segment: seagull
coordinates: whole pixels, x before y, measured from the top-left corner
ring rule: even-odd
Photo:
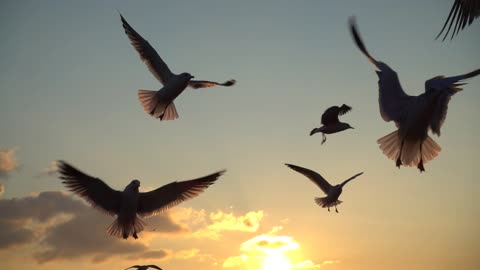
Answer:
[[[319,128],[315,128],[310,132],[310,136],[318,132],[322,132],[322,140],[321,144],[324,144],[326,140],[325,134],[331,134],[335,133],[340,132],[347,129],[355,129],[348,124],[349,123],[344,123],[339,121],[338,116],[345,114],[352,109],[350,106],[344,104],[341,106],[333,106],[327,109],[323,114],[321,120],[321,124],[324,125]]]
[[[164,85],[159,91],[143,90],[138,90],[138,97],[142,106],[146,112],[155,118],[161,121],[166,120],[174,120],[179,117],[173,101],[189,86],[195,89],[215,86],[217,85],[226,86],[230,86],[234,85],[236,81],[232,79],[223,83],[201,80],[192,80],[193,76],[189,73],[173,74],[166,64],[151,45],[129,25],[122,15],[120,14],[123,27],[131,43],[140,55],[141,60],[145,63],[152,74]]]
[[[461,81],[480,75],[480,69],[461,75],[449,77],[437,76],[425,81],[425,93],[417,96],[407,95],[402,88],[396,72],[383,62],[375,60],[368,52],[357,30],[355,20],[352,16],[350,20],[350,28],[354,41],[358,47],[375,66],[378,70],[376,72],[379,78],[379,101],[380,113],[384,121],[394,121],[398,129],[378,140],[381,149],[388,158],[395,160],[398,168],[402,165],[416,166],[421,172],[425,171],[424,164],[436,157],[442,148],[428,135],[429,128],[435,134],[440,136],[440,129],[446,119],[448,104],[454,94],[462,90],[461,86],[467,84]]]
[[[63,179],[62,183],[72,192],[83,198],[90,204],[105,213],[112,216],[116,216],[116,220],[111,224],[107,231],[110,235],[126,239],[131,235],[136,239],[138,238],[137,233],[141,232],[144,228],[145,222],[139,217],[147,217],[164,211],[182,202],[197,196],[216,181],[226,170],[221,171],[199,178],[191,180],[178,182],[173,182],[148,192],[139,192],[140,181],[135,179],[128,184],[123,191],[118,191],[113,189],[100,179],[92,177],[82,172],[64,161],[57,161],[59,168],[60,178]]]
[[[339,196],[341,195],[343,186],[347,184],[350,181],[359,176],[363,174],[363,172],[357,174],[349,178],[338,185],[333,186],[326,181],[321,175],[314,171],[298,166],[286,163],[285,165],[294,170],[302,174],[308,178],[318,186],[327,196],[322,198],[318,197],[314,198],[316,203],[323,208],[327,208],[329,212],[331,207],[335,207],[335,210],[338,214],[337,206],[343,201],[338,200]]]
[[[161,268],[155,265],[135,265],[130,267],[125,269],[125,270],[133,268],[136,268],[138,270],[147,270],[148,268],[152,268],[160,270],[162,270]]]
[[[441,36],[448,23],[449,25],[446,31],[442,40],[443,42],[447,37],[455,21],[455,27],[451,35],[451,39],[467,26],[471,25],[475,19],[480,16],[480,0],[455,0],[447,19],[445,22],[443,27],[439,33],[436,38],[437,39]]]

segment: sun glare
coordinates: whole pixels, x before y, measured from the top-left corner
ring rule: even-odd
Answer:
[[[263,270],[290,270],[290,269],[292,265],[290,261],[281,253],[283,252],[270,252],[264,259],[263,266]]]

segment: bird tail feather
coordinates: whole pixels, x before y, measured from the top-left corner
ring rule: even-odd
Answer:
[[[420,154],[420,145],[422,142],[421,140],[415,141],[410,141],[404,140],[402,149],[401,158],[402,165],[409,166],[417,166],[420,161],[422,157],[423,163],[427,163],[429,161],[434,159],[442,149],[429,135],[425,140],[422,145],[422,151]],[[400,150],[402,141],[399,135],[397,130],[377,140],[377,143],[380,144],[380,148],[382,151],[389,159],[396,160],[400,154]]]
[[[342,201],[338,200],[334,201],[336,202],[331,202],[327,201],[327,197],[317,197],[314,199],[317,204],[323,208],[332,207],[336,206],[342,203]]]
[[[162,120],[173,120],[179,117],[175,107],[174,103],[169,100],[165,101],[161,99],[160,95],[158,95],[158,91],[146,90],[138,90],[138,97],[141,104],[145,111],[146,112],[155,118]]]
[[[135,217],[133,221],[129,222],[123,222],[121,221],[117,218],[107,229],[107,231],[109,235],[121,238],[127,239],[128,237],[129,236],[135,234],[133,233],[138,233],[144,230],[144,226],[146,225],[144,221],[138,217]]]

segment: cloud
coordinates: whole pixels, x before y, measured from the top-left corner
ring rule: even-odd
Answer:
[[[171,256],[171,252],[167,250],[165,250],[161,249],[163,250],[158,250],[148,251],[138,254],[128,256],[127,258],[131,260],[137,260],[141,259],[142,260],[147,259],[163,260],[170,257]]]
[[[105,231],[109,224],[113,222],[113,218],[100,213],[81,201],[75,199],[70,195],[60,192],[44,192],[34,195],[20,198],[0,199],[0,250],[25,245],[35,245],[34,259],[39,263],[45,263],[50,261],[88,257],[95,263],[102,262],[115,256],[146,258],[150,256],[166,256],[163,250],[151,251],[146,243],[139,241],[127,241],[109,236]],[[176,233],[184,228],[171,220],[167,214],[156,216],[153,220],[157,225],[155,233]]]
[[[59,168],[58,169],[58,165],[57,161],[52,161],[47,168],[43,169],[38,175],[39,176],[43,176],[47,175],[48,176],[52,176],[56,174]]]
[[[0,178],[8,178],[9,174],[17,169],[18,169],[18,164],[15,156],[16,154],[16,149],[14,148],[4,149],[0,148]]]
[[[218,239],[222,236],[223,232],[229,231],[232,232],[257,232],[264,214],[263,211],[250,211],[243,215],[236,216],[234,213],[226,213],[220,210],[210,213],[207,218],[207,213],[203,210],[197,211],[191,208],[179,208],[173,212],[172,217],[176,222],[187,224],[192,232],[188,237],[201,238]]]
[[[284,253],[289,252],[294,252],[300,250],[300,245],[293,237],[285,235],[276,235],[284,228],[281,226],[277,226],[272,228],[269,232],[256,236],[242,243],[241,244],[239,249],[241,253],[240,255],[230,256],[225,259],[222,266],[224,268],[244,268],[248,266],[256,265],[260,268],[267,258],[272,259],[277,259],[285,257]],[[339,263],[339,260],[328,260],[321,263],[314,263],[311,259],[297,262],[294,261],[290,263],[291,269],[300,269],[304,270],[320,268],[321,267],[328,264]]]

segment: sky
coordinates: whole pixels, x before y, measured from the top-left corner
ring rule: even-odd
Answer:
[[[479,68],[480,24],[476,21],[451,41],[440,42],[434,39],[444,23],[452,4],[450,0],[398,1],[373,0],[357,1],[181,1],[27,1],[5,0],[0,3],[0,134],[0,262],[7,269],[122,269],[135,264],[156,264],[164,269],[289,270],[402,269],[476,269],[480,263],[480,200],[477,195],[480,185],[477,174],[480,128],[476,117],[480,112],[480,78],[474,78],[451,101],[441,137],[432,137],[443,148],[438,157],[425,165],[426,173],[407,167],[397,169],[381,152],[375,140],[395,130],[394,124],[382,120],[379,113],[377,79],[373,67],[353,44],[347,26],[348,17],[355,14],[360,31],[371,54],[396,70],[407,93],[417,95],[424,92],[424,81],[438,75],[459,75]],[[63,187],[52,162],[59,159],[67,161],[86,173],[101,178],[113,188],[121,190],[133,179],[141,180],[140,191],[147,191],[173,181],[193,179],[223,169],[228,171],[201,195],[157,216],[144,220],[149,224],[138,240],[120,240],[107,235],[105,230],[114,219],[93,209]],[[144,112],[137,98],[137,89],[159,90],[161,86],[141,61],[123,31],[118,11],[158,52],[174,73],[189,72],[198,79],[221,81],[236,79],[238,84],[230,88],[218,87],[186,91],[175,100],[180,119],[164,122],[156,121]],[[344,188],[338,214],[318,207],[313,200],[323,193],[306,178],[286,167],[283,163],[291,163],[317,171],[334,185],[359,172],[366,172]],[[341,118],[356,129],[328,136],[325,144],[321,145],[321,135],[308,136],[311,129],[319,126],[321,113],[328,107],[346,103],[354,109]]]

